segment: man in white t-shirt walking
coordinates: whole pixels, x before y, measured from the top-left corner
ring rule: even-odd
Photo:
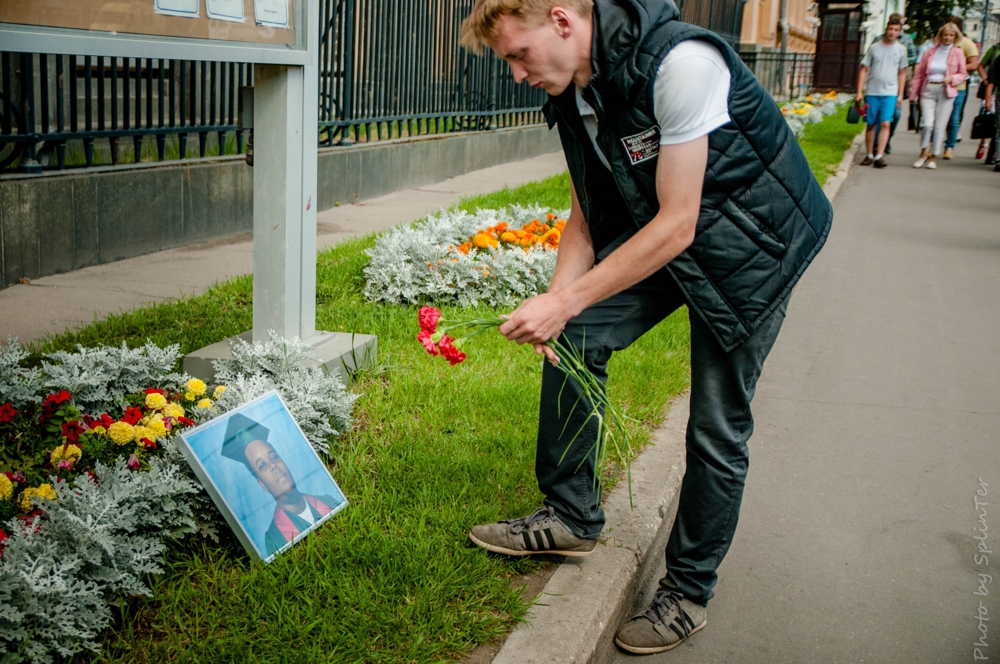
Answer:
[[[680,21],[676,5],[658,0],[479,0],[462,27],[462,44],[475,50],[486,44],[509,63],[515,79],[549,92],[545,113],[551,127],[557,125],[572,180],[572,207],[560,241],[558,262],[547,293],[524,300],[499,329],[507,338],[556,359],[546,343],[556,337],[580,351],[590,371],[604,383],[611,354],[625,348],[685,304],[691,329],[691,387],[686,469],[666,553],[668,570],[649,609],[621,627],[615,641],[626,652],[640,654],[667,651],[704,626],[719,567],[735,534],[748,463],[747,443],[754,426],[749,405],[764,361],[779,332],[792,288],[826,239],[833,212],[779,108],[730,46],[714,33]],[[473,527],[469,536],[474,543],[493,552],[515,556],[547,554],[582,557],[593,553],[605,522],[599,481],[595,474],[599,430],[577,384],[546,362],[543,369],[535,473],[545,504],[525,517]]]
[[[871,46],[862,61],[858,78],[856,102],[859,106],[863,102],[868,104],[866,138],[867,154],[860,165],[873,165],[877,169],[887,165],[884,159],[885,150],[891,134],[891,126],[897,110],[901,108],[906,82],[906,73],[908,62],[906,48],[897,41],[903,28],[900,16],[895,14],[889,20],[883,38]],[[876,128],[879,128],[877,152],[875,146]]]

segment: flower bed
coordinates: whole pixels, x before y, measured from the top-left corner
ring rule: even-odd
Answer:
[[[796,101],[790,102],[781,107],[781,111],[786,121],[797,138],[802,138],[805,125],[821,122],[827,116],[834,114],[838,107],[853,100],[853,95],[844,93],[838,94],[834,90],[822,95],[815,93]]]
[[[370,261],[364,272],[366,281],[365,294],[368,300],[396,303],[420,303],[429,301],[472,306],[483,303],[496,307],[510,307],[546,289],[555,266],[557,251],[567,212],[558,213],[548,208],[511,206],[497,210],[481,209],[473,214],[460,211],[445,211],[405,227],[391,230],[378,237],[374,247],[367,251]]]
[[[350,410],[356,396],[347,393],[338,377],[301,364],[311,357],[303,344],[274,337],[266,344],[236,344],[233,360],[217,364],[217,377],[229,384],[210,389],[203,381],[172,371],[179,359],[179,346],[101,347],[49,354],[38,369],[24,366],[27,356],[14,341],[0,352],[0,646],[17,661],[47,662],[56,654],[67,658],[82,650],[99,650],[95,638],[110,622],[110,606],[123,596],[150,595],[144,576],[159,573],[167,541],[198,532],[217,541],[218,515],[171,440],[177,433],[250,400],[271,389],[280,391],[315,449],[329,453],[329,438],[351,427]]]

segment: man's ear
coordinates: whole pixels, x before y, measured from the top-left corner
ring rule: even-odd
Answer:
[[[550,11],[550,19],[555,25],[556,31],[559,36],[565,38],[571,35],[573,31],[575,21],[577,17],[566,9],[559,6],[555,6]]]

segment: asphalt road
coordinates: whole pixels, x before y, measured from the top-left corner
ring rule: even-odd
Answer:
[[[715,598],[709,603],[708,626],[672,652],[640,657],[617,653],[611,663],[682,664],[708,662],[777,664],[870,662],[945,664],[1000,660],[1000,394],[1000,174],[972,160],[976,142],[964,139],[954,160],[940,162],[936,172],[911,168],[919,150],[915,134],[900,129],[886,169],[854,167],[835,205],[836,217],[829,241],[794,292],[785,325],[766,364],[754,404],[756,423],[748,481],[735,542],[721,567]],[[985,554],[977,559],[977,536],[986,527]],[[977,110],[975,98],[966,110],[967,125]]]

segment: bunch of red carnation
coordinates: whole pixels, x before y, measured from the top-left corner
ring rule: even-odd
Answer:
[[[441,311],[433,307],[423,306],[418,310],[418,319],[421,329],[417,336],[418,339],[430,355],[435,356],[440,355],[452,365],[460,363],[466,359],[467,355],[459,349],[460,341],[452,338],[443,331],[437,331],[437,325],[441,320]]]

